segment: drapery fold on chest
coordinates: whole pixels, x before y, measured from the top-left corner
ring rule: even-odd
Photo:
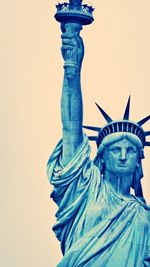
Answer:
[[[82,267],[80,266],[89,267],[95,266],[100,267],[110,267],[114,266],[121,267],[139,267],[150,266],[148,265],[143,265],[144,260],[144,256],[147,246],[147,240],[149,229],[148,224],[140,223],[139,212],[142,217],[142,211],[140,206],[137,202],[133,200],[133,201],[124,202],[124,205],[120,206],[113,214],[113,216],[109,216],[98,224],[85,235],[81,237],[78,241],[74,243],[71,247],[66,253],[63,259],[57,267]]]
[[[57,221],[53,228],[57,237],[61,242],[63,254],[67,248],[71,245],[73,238],[70,234],[75,228],[79,226],[81,216],[87,204],[90,192],[98,192],[98,188],[100,187],[100,174],[98,169],[93,163],[90,159],[90,147],[88,142],[88,138],[84,135],[84,140],[82,145],[79,148],[74,156],[66,167],[63,167],[61,159],[62,153],[62,142],[59,142],[54,151],[48,162],[48,175],[50,182],[54,187],[51,196],[58,206],[58,210],[56,214]]]

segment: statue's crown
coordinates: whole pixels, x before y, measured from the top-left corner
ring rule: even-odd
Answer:
[[[150,115],[144,118],[136,123],[129,120],[130,106],[130,97],[129,97],[125,110],[124,114],[123,119],[115,121],[113,121],[107,113],[96,103],[96,105],[103,116],[107,122],[107,124],[102,128],[90,126],[83,126],[83,128],[84,128],[98,132],[98,136],[89,136],[89,140],[96,141],[97,146],[99,147],[99,146],[102,142],[104,138],[110,134],[120,132],[131,133],[137,136],[141,141],[143,145],[143,147],[146,146],[150,146],[150,142],[148,142],[145,137],[150,135],[150,131],[144,131],[144,128],[143,130],[142,125],[150,119]]]

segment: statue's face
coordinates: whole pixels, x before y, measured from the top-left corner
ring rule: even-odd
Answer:
[[[136,146],[128,140],[124,138],[125,139],[123,139],[112,144],[107,148],[105,149],[104,153],[103,158],[105,162],[105,170],[106,170],[110,173],[120,176],[131,175],[135,172],[135,169],[138,163],[138,150]]]

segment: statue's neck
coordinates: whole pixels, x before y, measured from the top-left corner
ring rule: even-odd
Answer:
[[[130,176],[118,176],[105,170],[104,176],[104,180],[107,181],[108,185],[109,183],[110,185],[117,194],[127,197],[130,197],[130,190],[132,182],[133,177],[132,175]]]

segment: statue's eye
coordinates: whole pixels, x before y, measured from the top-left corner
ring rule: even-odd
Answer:
[[[112,149],[111,147],[111,152],[115,154],[121,153],[120,152],[121,149],[118,147],[113,147]]]
[[[128,147],[127,150],[127,152],[133,154],[131,153],[136,153],[137,152],[136,148],[132,147]]]

